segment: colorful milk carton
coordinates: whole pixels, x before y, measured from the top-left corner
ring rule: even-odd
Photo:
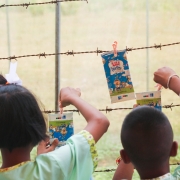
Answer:
[[[161,91],[150,91],[152,92],[148,92],[136,93],[136,100],[138,105],[147,105],[153,108],[155,108],[161,111],[162,110],[161,101]]]
[[[108,87],[111,100],[111,104],[112,103],[120,102],[128,100],[135,99],[135,97],[133,85],[131,79],[129,68],[129,67],[126,54],[126,50],[122,50],[124,51],[117,51],[117,55],[115,58],[113,50],[112,52],[103,53],[102,56],[101,54],[104,67]]]
[[[56,138],[59,140],[59,147],[64,145],[66,144],[66,140],[74,134],[73,117],[73,113],[68,113],[58,114],[50,113],[49,116],[49,123],[48,127],[49,131],[50,141],[51,143],[55,137]]]

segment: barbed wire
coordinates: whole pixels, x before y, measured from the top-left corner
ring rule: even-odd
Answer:
[[[94,172],[113,172],[117,170],[114,168],[110,169],[107,169],[97,170]],[[180,162],[175,163],[169,164],[170,166],[179,165],[180,165]]]
[[[108,108],[108,106],[106,106],[106,109],[99,109],[99,111],[105,111],[106,113],[109,112],[116,110],[128,110],[126,109],[130,110],[134,108]],[[171,111],[173,107],[177,107],[180,106],[180,104],[175,105],[174,106],[172,102],[170,105],[166,105],[162,106],[162,108],[169,109],[171,109]],[[113,172],[117,170],[113,168],[112,169],[96,170],[95,173],[104,172]],[[61,111],[44,110],[46,111],[42,111],[45,113],[57,113]],[[75,109],[73,110],[63,110],[63,112],[78,112],[79,114],[79,110]],[[180,165],[180,162],[175,162],[177,163],[168,164],[171,165]]]
[[[13,59],[17,60],[19,58],[29,57],[33,57],[36,56],[40,58],[42,57],[46,58],[47,56],[60,55],[72,55],[74,56],[76,54],[89,54],[87,53],[91,54],[96,53],[97,55],[103,53],[108,52],[110,51],[99,50],[98,47],[95,51],[91,51],[77,52],[72,51],[74,50],[70,51],[68,50],[67,52],[61,53],[54,53],[48,54],[44,52],[45,53],[34,54],[30,55],[14,56],[16,55],[4,58],[0,58],[0,60],[13,60]],[[176,43],[165,44],[159,45],[154,44],[154,46],[141,47],[137,48],[128,48],[127,45],[125,49],[127,52],[130,51],[144,49],[153,48],[158,49],[159,47],[160,51],[162,47],[175,45],[180,44],[180,42],[176,42]]]
[[[117,170],[115,169],[106,169],[102,170],[97,170],[94,172],[112,172]]]
[[[109,112],[116,110],[125,110],[129,109],[130,110],[134,108],[108,108],[108,107],[107,105],[106,109],[99,109],[99,111],[105,111],[106,113]],[[162,108],[169,109],[171,109],[171,111],[173,107],[177,107],[180,106],[180,104],[175,105],[174,106],[172,102],[170,105],[166,105],[162,106]],[[117,170],[115,169],[106,169],[102,170],[97,170],[94,172],[112,172]],[[45,113],[56,113],[61,111],[44,110],[46,111],[42,111]],[[79,114],[79,110],[75,109],[73,110],[63,110],[63,112],[78,112]],[[170,165],[180,165],[180,162],[175,163],[169,164]]]
[[[7,5],[9,4],[4,4],[0,5],[0,8],[6,7],[19,6],[25,7],[26,9],[30,6],[35,5],[41,5],[50,4],[54,4],[58,5],[58,3],[64,2],[68,2],[72,1],[70,2],[75,1],[86,1],[88,4],[88,0],[56,0],[52,1],[39,3],[32,3],[28,2],[30,3],[15,4],[11,4]]]
[[[134,108],[108,108],[108,106],[106,106],[106,109],[99,109],[99,111],[105,111],[106,113],[109,112],[117,110],[130,110]],[[180,106],[180,104],[175,105],[174,106],[172,102],[170,105],[165,105],[161,107],[167,109],[171,109],[171,112],[173,107],[177,107]],[[41,112],[48,114],[49,113],[57,113],[61,111],[47,110],[45,110]],[[78,109],[74,109],[72,110],[63,110],[63,112],[78,112],[79,114],[79,110]]]

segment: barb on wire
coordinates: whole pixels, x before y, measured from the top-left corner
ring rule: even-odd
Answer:
[[[98,46],[96,51],[97,53],[97,57],[99,53],[101,53],[106,52],[98,49],[98,48]],[[108,51],[107,50],[107,52],[108,52]]]
[[[88,3],[88,1],[86,0],[56,0],[47,2],[36,3],[32,3],[28,2],[30,3],[15,4],[6,4],[0,5],[0,8],[5,7],[10,7],[15,6],[18,7],[16,6],[26,7],[26,9],[30,6],[34,5],[38,5],[53,4],[57,4],[58,6],[58,3],[65,2],[80,1],[84,1]]]
[[[107,113],[108,112],[110,112],[116,110],[130,110],[134,108],[108,108],[108,106],[106,106],[106,109],[99,109],[99,111],[103,111]],[[168,108],[172,110],[173,107],[177,107],[180,106],[180,104],[174,105],[173,104],[173,103],[169,105],[165,105],[161,107],[167,109],[168,109]],[[49,113],[57,113],[61,111],[48,110],[44,110],[43,112],[48,114]],[[73,110],[62,110],[65,112],[78,112],[79,114],[79,110],[75,109]]]
[[[72,49],[72,52],[69,51],[69,49],[67,53],[66,51],[66,55],[73,55],[74,57],[74,53]]]
[[[7,6],[4,4],[2,5],[0,5],[0,8]]]
[[[110,51],[99,50],[97,47],[97,50],[93,51],[92,51],[76,52],[72,50],[73,51],[69,51],[62,53],[54,53],[48,54],[44,52],[45,53],[33,54],[29,55],[13,56],[17,59],[18,58],[29,57],[38,56],[40,58],[42,56],[47,57],[45,56],[60,55],[72,55],[74,56],[76,54],[86,54],[90,53],[88,54],[96,53],[98,57],[99,52],[100,53],[103,53],[108,52]],[[157,45],[156,44],[153,46],[144,47],[136,48],[128,48],[126,45],[126,50],[127,52],[130,51],[143,49],[152,48],[160,48],[160,51],[162,47],[167,46],[175,45],[180,44],[180,42],[176,42],[176,43],[167,44],[161,45],[163,44]],[[13,58],[11,57],[8,57],[4,58],[0,58],[0,60],[8,60]],[[69,1],[76,1],[78,0],[67,0]],[[81,0],[84,1],[86,0]],[[66,1],[68,1],[66,0],[64,0]],[[29,4],[28,5],[29,7]]]
[[[57,0],[55,1],[50,1],[53,3],[58,5],[58,4]]]
[[[29,7],[30,3],[31,2],[22,4],[23,7],[26,7],[26,9]]]
[[[17,61],[16,57],[15,56],[12,56],[8,57],[8,61],[9,60],[15,59]]]
[[[108,111],[109,112],[113,110],[110,108],[109,109],[107,105],[106,108],[106,115]]]
[[[128,48],[126,45],[126,50],[128,54],[128,51],[132,51],[134,49],[132,48]]]
[[[172,108],[173,106],[174,108],[173,103],[170,105],[164,105],[163,108],[167,108],[165,109],[170,108],[172,112]]]
[[[157,48],[155,49],[160,48],[161,51],[161,44],[159,45],[154,44],[154,47]]]
[[[44,53],[40,53],[39,56],[39,60],[41,56],[46,58],[46,56],[45,51]]]

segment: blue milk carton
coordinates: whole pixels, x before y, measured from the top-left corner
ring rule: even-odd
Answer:
[[[117,51],[117,56],[114,56],[114,51],[101,54],[104,67],[108,87],[111,100],[111,103],[113,103],[125,101],[133,99],[135,99],[134,89],[133,84],[131,80],[131,76],[130,74],[129,67],[126,54],[126,50],[122,50],[124,51]]]

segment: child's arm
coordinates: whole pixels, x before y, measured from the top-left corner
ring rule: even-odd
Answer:
[[[174,72],[171,68],[167,67],[164,67],[159,69],[155,72],[154,73],[154,81],[159,84],[161,84],[164,88],[168,88],[167,85],[169,84],[169,89],[170,89],[176,93],[178,96],[180,93],[180,78],[176,76],[175,70]],[[170,77],[172,78],[169,78]],[[169,80],[169,83],[168,82]]]
[[[61,89],[60,94],[60,98],[61,107],[64,107],[70,104],[74,105],[80,112],[83,115],[87,122],[87,126],[84,129],[91,133],[94,138],[94,139],[96,143],[107,130],[110,123],[109,122],[107,118],[100,112],[95,108],[80,98],[80,91],[77,90],[72,88],[66,87],[68,88],[65,88]]]
[[[126,179],[130,180],[132,179],[133,171],[134,173],[134,168],[132,164],[133,163],[126,164],[122,161],[124,160],[121,160],[120,163],[117,168],[115,173],[113,177],[113,180],[119,180]]]

